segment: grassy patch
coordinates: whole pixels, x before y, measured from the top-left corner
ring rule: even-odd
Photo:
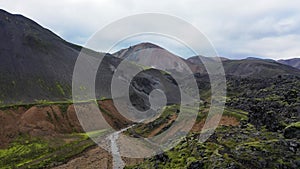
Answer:
[[[294,127],[300,129],[300,121],[298,122],[296,122],[291,124],[286,127],[287,128]]]
[[[57,82],[56,83],[56,88],[59,90],[60,94],[63,94],[61,95],[65,96],[65,92],[61,84]]]
[[[19,138],[14,142],[12,143],[8,149],[1,149],[0,152],[0,167],[3,168],[14,168],[19,167],[52,151],[54,151],[49,147],[48,143],[42,140],[35,138],[34,139],[27,137],[23,138]]]
[[[247,117],[248,113],[247,112],[240,110],[225,108],[223,114],[224,115],[234,117],[240,121],[241,120],[246,120],[248,119],[248,115]]]
[[[75,134],[70,134],[62,136],[49,139],[43,138],[37,138],[26,136],[21,136],[17,139],[6,149],[0,149],[0,168],[44,168],[51,165],[56,164],[67,161],[70,158],[82,152],[89,147],[90,147],[96,144],[91,140],[89,138],[86,133],[79,133]],[[94,134],[101,134],[101,131]]]

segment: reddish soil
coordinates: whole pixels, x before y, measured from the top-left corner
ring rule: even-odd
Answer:
[[[9,142],[11,140],[17,136],[19,132],[18,129],[17,124],[18,120],[26,110],[24,107],[20,107],[16,110],[11,109],[5,110],[0,110],[0,148],[1,148],[7,145]]]
[[[235,126],[239,125],[239,121],[235,118],[230,116],[222,116],[220,120],[218,125],[229,126]],[[205,120],[207,119],[204,119],[199,122],[200,123],[195,123],[194,126],[193,126],[191,131],[194,132],[200,132],[203,127],[205,123]],[[213,126],[214,124],[213,122],[220,117],[214,116],[208,121],[207,125],[208,123],[208,128]]]
[[[0,147],[5,147],[6,145],[20,134],[28,134],[32,136],[53,136],[62,133],[82,132],[82,129],[76,116],[76,114],[72,105],[68,107],[67,112],[61,112],[59,106],[55,105],[49,106],[34,106],[28,109],[24,107],[20,107],[16,109],[11,108],[4,110],[0,110]]]
[[[65,134],[77,132],[84,132],[79,122],[73,105],[69,105],[66,112],[62,112],[62,111],[59,105],[50,105],[48,106],[33,106],[28,109],[24,107],[13,108],[9,108],[4,110],[0,110],[0,148],[4,148],[16,137],[21,134],[27,134],[31,136],[48,136],[52,137],[61,134]],[[111,100],[106,100],[104,101],[99,101],[99,105],[100,105],[102,109],[109,113],[109,115],[106,113],[102,113],[108,123],[114,128],[118,130],[132,124],[132,122],[128,120],[118,113]]]
[[[59,107],[60,106],[53,105],[51,106],[41,107],[33,106],[22,115],[18,124],[20,133],[27,133],[34,136],[50,135],[54,135],[57,133],[63,133],[82,132],[82,130],[79,122],[76,116],[76,114],[72,105],[68,107],[68,108],[67,112],[62,112]]]

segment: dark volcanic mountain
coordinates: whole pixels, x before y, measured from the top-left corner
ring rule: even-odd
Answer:
[[[274,77],[280,75],[300,75],[300,71],[297,69],[287,65],[282,64],[272,60],[268,59],[249,58],[240,60],[232,60],[221,58],[224,68],[226,75],[236,76],[243,77],[259,78]],[[203,66],[202,62],[199,57],[191,57],[186,60],[195,64]],[[200,55],[201,59],[203,59],[209,61],[213,61],[213,58],[209,58],[201,56]]]
[[[264,78],[268,77],[272,77],[280,75],[288,75],[286,74],[293,75],[300,75],[300,71],[298,69],[285,65],[279,63],[274,61],[264,60],[254,60],[245,59],[241,60],[231,60],[223,62],[225,71],[227,75],[231,75],[245,77]]]
[[[296,68],[300,69],[300,58],[291,58],[293,59],[279,60],[277,61],[280,63],[285,64]]]
[[[189,58],[186,60],[194,64],[202,64],[202,60],[213,61],[214,58],[207,57],[203,56],[194,56]],[[230,59],[228,59],[223,57],[219,57],[221,61],[226,61]]]
[[[52,100],[67,98],[70,94],[69,86],[73,69],[72,65],[74,65],[77,56],[81,48],[65,41],[45,28],[43,28],[33,21],[20,15],[12,15],[0,9],[0,34],[1,38],[0,43],[0,56],[1,60],[0,65],[0,77],[1,91],[0,100],[7,102],[13,102],[17,101],[22,102],[30,101],[34,98],[38,100],[41,99],[54,99]]]
[[[72,76],[75,63],[81,49],[81,47],[70,43],[62,39],[50,31],[42,27],[35,22],[21,15],[14,15],[0,9],[0,60],[0,82],[1,86],[0,91],[0,103],[7,104],[11,103],[14,104],[18,103],[19,104],[47,100],[55,101],[56,100],[65,100],[71,98],[71,88]],[[105,57],[99,72],[101,72],[101,83],[110,83],[112,72],[111,67],[115,67],[119,62],[120,59],[113,57]],[[100,92],[102,96],[107,96],[109,91],[102,85]],[[91,53],[96,56],[101,54],[91,51]]]

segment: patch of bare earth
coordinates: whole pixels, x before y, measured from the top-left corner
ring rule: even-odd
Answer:
[[[53,168],[56,169],[96,169],[94,168],[103,169],[111,169],[112,167],[112,156],[106,151],[99,147],[95,147],[95,148],[88,150],[77,157],[72,159],[65,164],[55,167]]]
[[[59,105],[44,105],[42,106],[33,106],[29,108],[25,108],[23,105],[17,108],[9,108],[4,110],[0,110],[0,148],[4,148],[20,134],[27,134],[31,136],[54,137],[60,134],[68,134],[76,132],[83,132],[81,125],[78,120],[74,107],[74,105],[63,105],[68,107],[63,111]],[[125,127],[131,124],[132,122],[123,117],[116,109],[113,104],[112,100],[106,100],[104,101],[99,101],[99,104],[103,110],[104,110],[108,113],[102,113],[104,117],[111,126],[117,130]],[[73,140],[66,140],[67,142]]]
[[[239,125],[239,121],[234,117],[228,116],[222,116],[220,120],[218,125],[229,126],[235,126]],[[195,123],[191,130],[193,132],[200,132],[203,127],[205,123],[205,120],[207,119],[204,119],[199,122],[200,123]],[[213,127],[213,124],[214,126],[216,120],[220,118],[221,117],[217,117],[217,116],[218,115],[214,116],[210,119],[208,120],[207,125],[208,128]]]
[[[20,134],[26,134],[32,136],[52,137],[56,136],[60,134],[64,134],[76,132],[83,132],[82,128],[77,118],[73,105],[68,106],[66,112],[62,112],[62,111],[58,105],[50,105],[48,106],[33,106],[28,109],[21,106],[17,108],[11,108],[4,110],[0,110],[0,147],[4,148]]]
[[[96,146],[92,148],[73,158],[66,163],[62,165],[52,168],[55,169],[96,169],[94,168],[101,169],[111,169],[113,168],[112,163],[112,155],[105,150],[100,147]],[[124,161],[127,166],[137,164],[143,161],[143,159],[142,159],[123,158]]]

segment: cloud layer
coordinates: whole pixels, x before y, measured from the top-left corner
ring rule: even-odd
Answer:
[[[70,0],[50,1],[28,0],[24,1],[16,0],[0,1],[1,8],[9,12],[21,14],[30,18],[47,28],[53,31],[65,39],[71,42],[83,45],[93,33],[100,29],[111,22],[126,16],[147,12],[151,12],[169,14],[183,19],[193,24],[207,36],[215,46],[219,55],[232,58],[242,58],[250,56],[266,57],[276,59],[300,57],[300,1],[267,0],[263,1],[256,0],[250,1],[232,1],[212,0],[208,1],[188,0],[176,2],[171,0],[160,1],[126,0]]]

